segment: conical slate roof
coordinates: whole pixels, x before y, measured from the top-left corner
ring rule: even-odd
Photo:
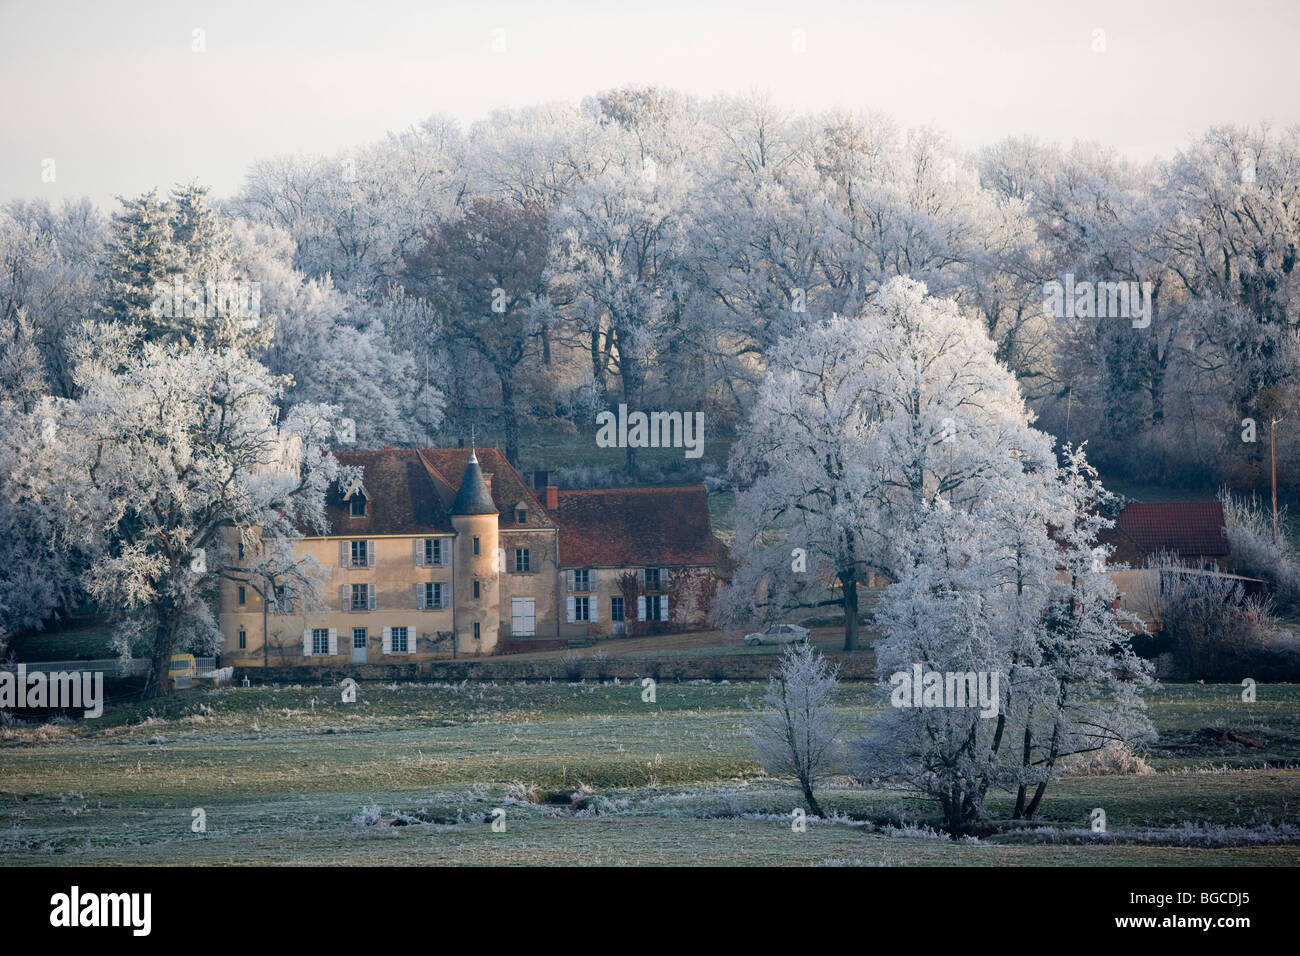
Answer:
[[[450,509],[451,515],[476,515],[499,514],[481,471],[476,454],[472,452],[455,499]]]

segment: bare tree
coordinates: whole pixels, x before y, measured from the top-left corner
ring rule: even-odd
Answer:
[[[834,772],[839,760],[843,726],[829,703],[837,685],[838,665],[833,665],[809,644],[791,646],[782,654],[778,673],[771,677],[751,735],[760,762],[766,771],[775,775],[793,775],[797,777],[810,812],[819,817],[825,816],[814,795],[814,787],[822,776]]]

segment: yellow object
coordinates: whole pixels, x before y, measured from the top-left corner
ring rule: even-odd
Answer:
[[[170,660],[169,677],[192,677],[197,676],[197,664],[194,655],[186,653],[172,655]]]

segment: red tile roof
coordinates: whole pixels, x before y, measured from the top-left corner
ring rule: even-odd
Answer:
[[[365,518],[352,518],[341,488],[330,488],[326,503],[331,535],[368,534],[433,534],[454,532],[448,512],[456,496],[470,458],[470,449],[384,449],[374,450],[335,450],[334,454],[341,464],[359,466],[363,469],[363,483],[368,496]],[[492,476],[491,493],[500,513],[499,525],[502,530],[556,527],[527,484],[499,450],[479,448],[477,454],[483,474]],[[522,504],[527,518],[522,524],[517,521],[516,506]]]
[[[327,495],[326,507],[331,535],[362,534],[394,534],[451,533],[453,529],[445,507],[442,503],[433,477],[415,449],[385,449],[381,450],[336,450],[334,455],[341,465],[362,467],[363,485],[367,494],[366,517],[350,518],[349,503],[343,498],[344,490],[334,486]]]
[[[684,487],[559,490],[555,517],[560,526],[559,549],[562,567],[615,567],[713,565],[719,560],[721,545],[711,532],[707,494],[703,485]]]
[[[1117,518],[1113,543],[1117,545],[1116,559],[1121,559],[1121,552],[1131,549],[1143,557],[1162,552],[1169,552],[1184,558],[1199,556],[1223,557],[1229,554],[1224,515],[1221,502],[1204,502],[1132,503],[1126,506]]]

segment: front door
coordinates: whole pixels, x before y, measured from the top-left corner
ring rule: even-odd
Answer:
[[[368,642],[367,629],[363,627],[352,628],[352,662],[363,663],[367,661],[367,648]]]

